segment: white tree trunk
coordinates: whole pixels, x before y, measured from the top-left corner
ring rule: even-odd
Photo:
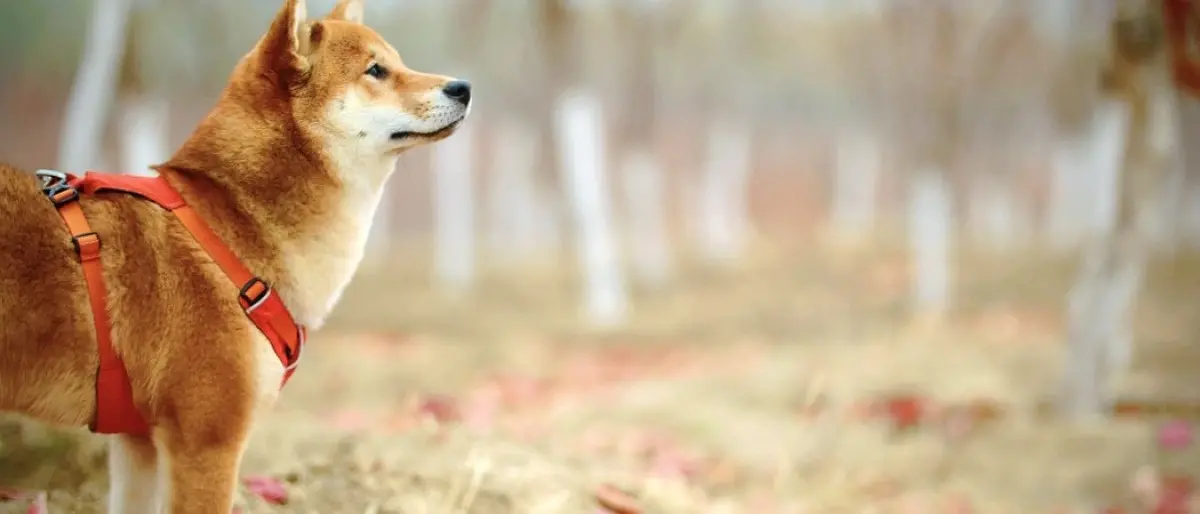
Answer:
[[[100,167],[100,145],[108,110],[115,97],[120,62],[125,44],[126,30],[131,8],[131,0],[95,0],[83,47],[81,62],[74,79],[71,93],[67,101],[65,117],[59,143],[58,168],[67,172],[79,173],[87,169]]]
[[[989,250],[1000,252],[1012,250],[1023,234],[1021,228],[1022,222],[1017,200],[1014,196],[1011,186],[1004,181],[1002,177],[990,175],[976,178],[972,185],[971,198],[969,205],[969,231],[977,244]]]
[[[1087,251],[1083,265],[1068,298],[1068,347],[1063,388],[1063,409],[1068,416],[1079,418],[1098,415],[1110,408],[1115,378],[1128,367],[1131,356],[1132,340],[1132,310],[1141,282],[1147,256],[1140,234],[1127,233],[1104,236]]]
[[[457,133],[432,148],[432,167],[434,183],[435,233],[434,249],[435,255],[434,270],[436,282],[449,293],[458,294],[467,291],[473,284],[475,278],[474,177],[474,126],[468,123],[461,126]]]
[[[1118,377],[1127,369],[1131,359],[1134,307],[1153,245],[1154,232],[1161,221],[1165,188],[1175,187],[1180,170],[1178,154],[1174,144],[1178,120],[1167,106],[1176,93],[1169,72],[1160,62],[1115,59],[1113,101],[1107,102],[1112,124],[1119,127],[1122,135],[1111,151],[1116,176],[1105,181],[1102,195],[1113,200],[1096,224],[1104,227],[1089,248],[1069,300],[1067,367],[1061,387],[1061,407],[1066,415],[1075,418],[1097,417],[1110,412]],[[1126,48],[1118,43],[1113,49]]]
[[[560,99],[555,114],[556,130],[565,182],[573,209],[581,265],[585,280],[585,311],[591,323],[602,328],[622,324],[627,317],[628,303],[626,286],[617,253],[611,216],[609,188],[606,178],[606,172],[601,105],[594,95],[578,91],[567,91]]]
[[[503,124],[496,132],[495,151],[490,172],[490,186],[487,191],[489,248],[499,261],[515,263],[531,258],[546,247],[546,227],[540,226],[542,213],[534,172],[537,163],[538,149],[537,135],[524,124],[511,121]]]
[[[1170,252],[1181,246],[1178,237],[1182,224],[1181,218],[1186,200],[1185,191],[1187,181],[1185,172],[1186,168],[1185,141],[1182,131],[1183,101],[1173,89],[1153,96],[1151,100],[1147,141],[1151,152],[1163,159],[1165,179],[1160,195],[1147,215],[1150,244],[1156,250]]]
[[[922,169],[913,176],[909,185],[909,235],[914,267],[913,302],[914,311],[920,316],[939,317],[949,308],[950,264],[951,200],[943,169]]]
[[[166,99],[145,95],[125,99],[119,121],[122,149],[122,159],[121,172],[145,176],[152,175],[150,167],[164,162],[169,158],[168,139],[169,104]]]
[[[701,250],[708,260],[721,264],[730,264],[743,255],[750,231],[747,200],[747,191],[751,160],[751,133],[748,119],[740,116],[719,116],[709,123],[708,153],[697,200]]]
[[[1085,193],[1094,181],[1087,158],[1086,145],[1086,137],[1074,137],[1060,143],[1054,151],[1049,200],[1045,221],[1045,232],[1046,242],[1054,249],[1063,250],[1078,246],[1084,236],[1089,202],[1086,201]]]
[[[1179,100],[1181,156],[1180,168],[1184,176],[1180,194],[1177,232],[1182,243],[1190,249],[1200,249],[1200,173],[1195,172],[1200,169],[1200,147],[1194,144],[1187,144],[1187,142],[1200,141],[1200,102],[1188,96],[1181,96]]]
[[[831,224],[835,238],[849,242],[859,242],[873,230],[876,216],[877,188],[882,169],[883,159],[882,149],[877,136],[862,130],[853,130],[842,134],[836,142],[836,157],[831,214]]]
[[[1092,186],[1085,190],[1085,200],[1093,206],[1088,218],[1087,235],[1091,236],[1106,234],[1112,230],[1118,204],[1119,189],[1118,184],[1121,173],[1123,151],[1129,132],[1129,110],[1121,103],[1106,101],[1099,106],[1096,116],[1094,131],[1089,142],[1088,159],[1089,166],[1093,171]]]
[[[623,179],[627,208],[627,225],[632,263],[637,277],[643,283],[652,287],[662,287],[670,278],[673,272],[667,231],[664,186],[665,177],[663,171],[648,150],[634,150],[625,155]]]
[[[1088,237],[1103,233],[1110,227],[1116,203],[1115,187],[1120,165],[1119,155],[1127,130],[1127,115],[1122,105],[1106,100],[1097,109],[1085,133],[1063,143],[1056,154],[1049,213],[1047,221],[1047,234],[1052,245],[1060,249],[1076,247]]]

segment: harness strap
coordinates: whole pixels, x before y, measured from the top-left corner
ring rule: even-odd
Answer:
[[[107,292],[100,259],[101,242],[98,234],[93,231],[79,203],[79,191],[64,180],[54,189],[48,189],[47,194],[63,219],[71,235],[72,241],[80,260],[88,292],[96,335],[99,360],[96,389],[96,414],[89,427],[94,433],[107,434],[122,433],[136,435],[147,435],[150,429],[134,403],[132,389],[125,366],[112,344],[111,325],[106,305]]]
[[[295,370],[307,333],[306,328],[297,324],[281,299],[267,283],[249,271],[223,241],[164,179],[122,175],[87,173],[81,178],[49,170],[39,170],[37,174],[43,182],[43,189],[66,223],[83,267],[96,329],[100,362],[97,379],[97,411],[91,429],[94,433],[148,435],[150,428],[134,404],[128,373],[112,344],[111,327],[106,305],[106,294],[100,258],[100,238],[92,229],[79,203],[80,193],[91,194],[101,191],[114,191],[137,195],[154,202],[174,214],[219,267],[239,288],[238,300],[245,313],[268,340],[285,369],[280,388],[285,385]]]

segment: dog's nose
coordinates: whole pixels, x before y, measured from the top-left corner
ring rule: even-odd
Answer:
[[[443,92],[447,97],[457,101],[464,105],[469,104],[471,97],[471,85],[468,81],[462,80],[455,80],[446,84],[443,89]]]

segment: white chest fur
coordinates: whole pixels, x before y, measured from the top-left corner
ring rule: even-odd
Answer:
[[[339,162],[346,178],[335,212],[328,223],[306,239],[291,242],[286,251],[285,261],[294,282],[295,291],[289,291],[288,302],[299,322],[313,329],[319,328],[332,310],[352,278],[363,258],[372,222],[382,196],[383,182],[396,165],[396,157],[368,161],[335,155],[335,162]]]

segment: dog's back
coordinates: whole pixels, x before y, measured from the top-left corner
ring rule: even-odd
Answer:
[[[0,355],[0,411],[17,410],[47,421],[71,425],[86,425],[94,414],[95,374],[98,358],[92,312],[83,271],[64,222],[31,173],[0,164]],[[101,243],[101,256],[107,290],[106,305],[112,321],[113,342],[132,374],[149,377],[151,368],[187,365],[176,361],[194,358],[190,351],[180,352],[169,362],[164,359],[163,339],[197,340],[206,331],[244,318],[233,299],[236,291],[173,216],[153,202],[125,193],[102,193],[81,198],[81,205]],[[192,314],[196,309],[211,313],[209,317],[182,324],[168,322]]]

